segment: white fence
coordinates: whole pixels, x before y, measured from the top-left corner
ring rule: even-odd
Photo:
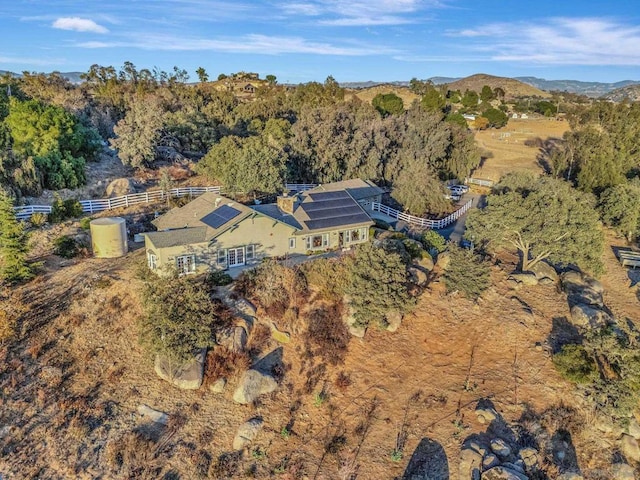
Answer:
[[[437,220],[426,219],[401,212],[377,202],[372,202],[371,205],[373,211],[379,212],[396,219],[404,221],[408,223],[422,227],[434,229],[441,229],[454,222],[470,208],[472,204],[472,200],[468,200],[461,208],[444,218]]]
[[[475,178],[465,178],[465,184],[473,184],[482,186],[491,187],[495,184],[492,180]]]
[[[284,185],[286,190],[300,192],[309,190],[319,185],[317,184],[292,184],[288,183]]]
[[[84,212],[88,213],[92,213],[146,203],[158,201],[164,201],[167,197],[198,196],[207,192],[221,193],[221,186],[209,186],[207,187],[197,187],[175,188],[167,192],[159,190],[110,198],[90,200],[79,200]],[[52,210],[52,206],[36,205],[30,205],[26,206],[20,206],[15,208],[17,218],[23,220],[29,219],[33,213],[40,213],[49,214]]]

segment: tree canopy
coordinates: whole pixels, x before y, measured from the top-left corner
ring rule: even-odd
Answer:
[[[598,274],[602,272],[603,233],[595,207],[595,199],[592,195],[575,190],[567,182],[547,177],[536,178],[520,174],[507,176],[498,186],[496,192],[487,197],[487,207],[470,212],[467,220],[465,237],[493,252],[503,249],[512,249],[521,255],[522,270],[526,271],[534,265],[544,259],[563,265],[574,264],[585,270]]]
[[[23,223],[17,220],[13,206],[13,201],[7,192],[0,188],[0,282],[12,284],[30,279],[33,275],[33,271],[27,261],[28,247],[28,236]]]

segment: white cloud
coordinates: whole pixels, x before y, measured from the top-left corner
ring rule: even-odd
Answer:
[[[555,18],[533,23],[522,22],[509,24],[497,23],[448,34],[463,39],[473,39],[474,43],[465,46],[482,54],[483,58],[478,59],[505,62],[527,62],[544,65],[587,65],[591,66],[620,65],[640,66],[640,26],[627,24],[614,20],[598,18]]]
[[[62,17],[57,19],[52,23],[52,27],[57,29],[77,31],[80,32],[107,33],[108,29],[98,24],[92,20],[78,17]]]
[[[300,37],[290,37],[270,36],[259,34],[250,34],[236,38],[212,39],[178,37],[163,35],[146,35],[131,40],[108,42],[100,42],[96,41],[77,43],[77,47],[93,49],[106,48],[137,48],[147,50],[174,51],[213,51],[229,53],[239,53],[273,55],[284,54],[305,54],[347,56],[361,56],[394,53],[395,51],[384,47],[359,44],[348,42],[344,45],[339,45],[322,42],[309,41]]]
[[[318,20],[321,25],[334,26],[363,26],[386,25],[398,25],[417,22],[416,14],[428,7],[434,7],[442,5],[436,0],[310,0],[306,2],[293,2],[280,5],[282,12],[287,15],[322,17]]]

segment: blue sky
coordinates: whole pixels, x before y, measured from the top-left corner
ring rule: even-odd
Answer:
[[[23,71],[87,71],[92,64],[120,66],[129,60],[139,68],[158,68],[169,71],[176,65],[185,69],[196,79],[195,70],[202,65],[211,76],[243,70],[276,75],[281,83],[295,83],[334,77],[338,82],[371,80],[385,81],[442,76],[460,77],[478,73],[506,76],[536,76],[545,78],[611,82],[627,79],[640,80],[640,6],[636,0],[591,1],[587,0],[284,0],[5,0],[0,7],[0,70]]]

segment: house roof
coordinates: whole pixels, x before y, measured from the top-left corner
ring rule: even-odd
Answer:
[[[192,227],[165,231],[151,232],[144,233],[156,248],[165,248],[191,244],[206,243],[208,239],[206,236],[207,228],[203,227]]]
[[[178,229],[183,230],[192,230],[199,227],[204,233],[205,241],[209,241],[240,221],[255,213],[251,209],[242,204],[223,197],[213,192],[207,192],[182,207],[173,209],[151,222],[161,231],[169,230],[173,232]]]
[[[373,197],[385,193],[385,190],[379,187],[369,180],[358,179],[353,179],[321,185],[320,185],[308,191],[311,192],[330,192],[342,190],[346,190],[350,194],[353,199],[357,201]]]
[[[294,208],[292,214],[286,213],[275,204],[253,206],[253,209],[266,216],[289,225],[297,230],[299,235],[342,228],[373,225],[371,218],[345,188],[333,188],[333,184],[329,184],[326,190],[316,188],[299,194],[294,197]]]

